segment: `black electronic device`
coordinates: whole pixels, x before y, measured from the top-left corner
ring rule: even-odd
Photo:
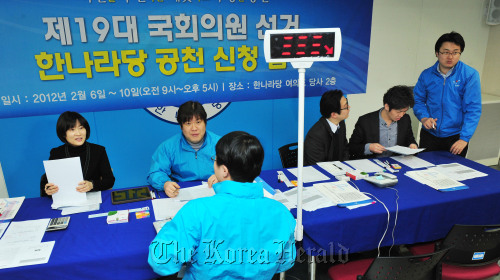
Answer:
[[[152,198],[151,193],[148,187],[144,186],[145,187],[140,187],[128,189],[114,190],[111,194],[112,204],[119,204],[140,201],[147,200],[151,200]]]

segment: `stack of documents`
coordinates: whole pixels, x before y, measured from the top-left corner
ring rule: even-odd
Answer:
[[[15,216],[20,208],[25,198],[26,197],[19,197],[15,198],[0,198],[0,223],[12,220]],[[1,238],[1,233],[0,236]]]
[[[431,163],[419,158],[415,156],[398,156],[390,157],[393,159],[413,169],[429,167],[433,166],[435,165]]]
[[[475,178],[487,176],[487,174],[457,163],[451,163],[449,164],[442,164],[435,167],[436,170],[445,175],[458,181],[461,181]]]
[[[318,209],[328,207],[335,206],[330,200],[320,193],[317,189],[310,187],[304,187],[302,193],[302,206],[304,210],[309,211],[314,211]],[[278,201],[285,205],[289,209],[297,208],[297,204],[298,188],[294,188],[284,192],[277,190],[275,196],[274,194],[273,199]]]
[[[424,169],[426,170],[409,171],[404,174],[420,183],[427,185],[437,190],[442,191],[452,191],[464,189],[469,189],[466,185],[448,177],[441,173],[435,168]]]
[[[8,229],[0,240],[0,269],[30,265],[47,263],[50,257],[55,241],[41,242],[50,219],[40,219],[38,220],[16,222],[11,222]]]
[[[315,184],[312,186],[315,188],[331,201],[335,205],[342,207],[346,207],[355,205],[368,204],[372,204],[372,199],[353,187],[348,183],[344,181],[340,181],[336,182],[331,182]]]
[[[84,181],[79,157],[74,157],[62,159],[43,161],[48,181],[58,186],[59,190],[58,192],[52,195],[53,203],[51,208],[63,210],[62,215],[99,210],[102,200],[100,192],[94,192],[82,193],[77,191],[76,188],[80,182]]]

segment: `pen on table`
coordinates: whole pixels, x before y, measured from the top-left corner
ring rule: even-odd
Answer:
[[[282,182],[280,174],[278,171],[277,176],[278,183],[282,183],[283,181]]]
[[[331,164],[340,170],[344,170],[342,168],[333,163]]]

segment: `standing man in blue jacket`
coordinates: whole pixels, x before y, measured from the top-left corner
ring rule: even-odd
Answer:
[[[438,60],[434,65],[422,72],[414,89],[414,95],[415,101],[414,112],[416,116],[422,123],[422,128],[420,136],[420,148],[425,148],[429,151],[438,150],[447,150],[454,154],[465,157],[468,148],[468,144],[478,124],[481,113],[481,91],[479,74],[476,70],[460,61],[460,57],[465,47],[464,39],[459,33],[451,32],[442,35],[435,44],[435,54]]]
[[[158,190],[164,190],[168,197],[177,197],[180,187],[177,182],[182,181],[208,180],[209,187],[218,181],[213,173],[213,162],[211,159],[215,154],[215,146],[220,137],[212,132],[206,130],[207,116],[206,112],[203,107],[199,102],[189,101],[179,107],[177,115],[177,120],[181,128],[182,133],[173,136],[162,143],[160,145],[152,156],[152,161],[147,180],[150,185]]]

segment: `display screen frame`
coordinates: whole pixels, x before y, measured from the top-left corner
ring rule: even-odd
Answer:
[[[303,62],[326,61],[339,61],[342,44],[341,28],[316,28],[314,29],[298,29],[276,30],[267,30],[264,36],[264,52],[265,58],[268,63],[277,62]],[[326,53],[331,50],[332,54]]]

